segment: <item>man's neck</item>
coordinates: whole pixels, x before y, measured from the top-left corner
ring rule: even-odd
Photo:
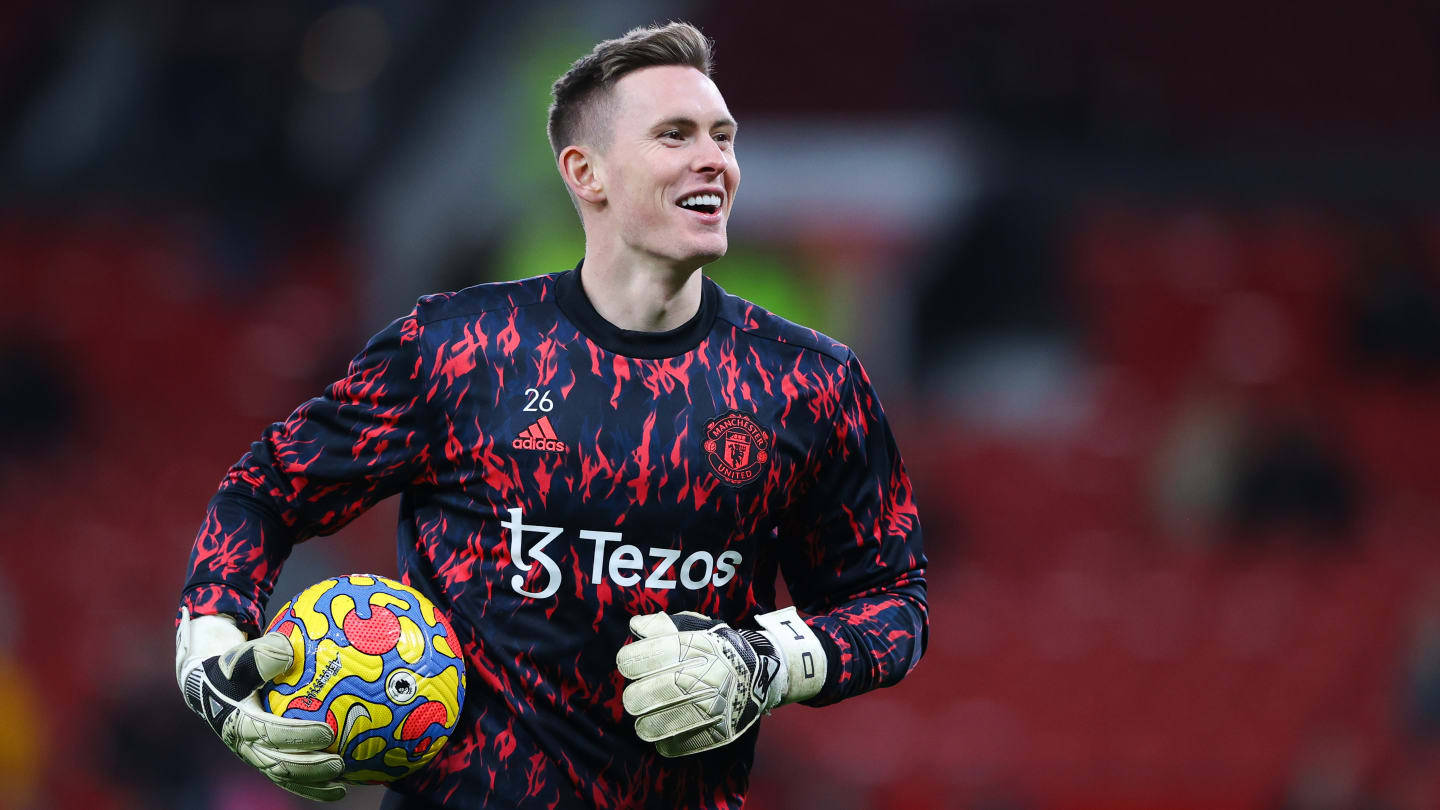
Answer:
[[[619,328],[632,331],[661,332],[679,327],[696,315],[700,308],[702,289],[702,275],[699,267],[687,270],[632,256],[608,256],[602,251],[593,251],[588,244],[581,276],[582,287],[592,306],[606,321]]]

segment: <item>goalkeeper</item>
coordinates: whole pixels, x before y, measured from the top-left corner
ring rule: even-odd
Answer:
[[[262,710],[253,691],[289,664],[289,647],[259,632],[275,580],[294,543],[337,531],[376,501],[399,494],[399,575],[448,614],[467,661],[469,688],[455,734],[429,766],[389,787],[385,808],[739,808],[745,797],[761,716],[786,703],[828,704],[900,681],[920,660],[928,634],[924,553],[912,489],[876,394],[849,348],[726,293],[701,271],[727,252],[727,225],[740,181],[735,122],[710,75],[710,42],[687,23],[671,23],[600,43],[556,81],[548,129],[559,171],[586,230],[585,256],[574,269],[427,297],[371,340],[339,381],[264,432],[222,480],[194,544],[181,598],[176,667],[185,698],[231,749],[282,787],[314,799],[337,799],[346,791],[327,725],[284,720]],[[776,575],[784,575],[796,607],[777,606]]]

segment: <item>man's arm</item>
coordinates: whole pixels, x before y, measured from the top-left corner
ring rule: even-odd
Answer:
[[[636,640],[617,651],[617,668],[629,682],[621,697],[641,739],[654,743],[663,756],[687,756],[729,744],[752,728],[763,714],[785,703],[827,704],[899,681],[918,663],[928,639],[924,552],[910,485],[878,401],[860,363],[851,354],[839,388],[838,404],[830,399],[833,427],[812,471],[810,489],[788,508],[781,528],[781,566],[798,605],[813,615],[805,620],[791,607],[755,616],[761,630],[734,628],[716,619],[692,612],[633,616],[629,627]]]
[[[287,420],[269,426],[250,450],[231,468],[211,501],[191,554],[181,605],[193,615],[230,614],[247,637],[255,638],[264,620],[264,609],[282,565],[294,544],[313,536],[333,533],[378,501],[429,475],[430,422],[425,365],[419,349],[423,327],[414,311],[377,334],[351,363],[347,375],[295,410]]]
[[[826,681],[815,696],[803,700],[809,705],[825,705],[900,681],[919,662],[928,641],[928,614],[922,534],[910,482],[878,398],[859,360],[851,353],[847,362],[830,441],[817,459],[815,484],[780,527],[782,571],[797,607],[810,615],[805,621],[827,651]]]

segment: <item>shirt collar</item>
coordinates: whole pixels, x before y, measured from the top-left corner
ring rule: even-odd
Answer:
[[[611,353],[629,357],[657,359],[682,355],[696,348],[710,331],[718,313],[720,293],[718,286],[708,278],[702,278],[702,295],[699,311],[685,323],[673,329],[659,332],[638,331],[622,329],[605,320],[592,305],[581,284],[582,259],[574,269],[560,274],[556,282],[556,303],[564,315],[590,340]]]

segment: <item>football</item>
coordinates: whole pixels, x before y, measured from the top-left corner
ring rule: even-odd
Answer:
[[[376,575],[352,574],[324,580],[307,588],[278,610],[267,629],[287,636],[294,652],[294,665],[261,690],[261,704],[277,715],[326,722],[336,734],[328,751],[339,754],[345,761],[344,782],[385,783],[407,776],[432,760],[454,730],[465,691],[465,668],[458,641],[448,621],[424,595],[404,584]]]

